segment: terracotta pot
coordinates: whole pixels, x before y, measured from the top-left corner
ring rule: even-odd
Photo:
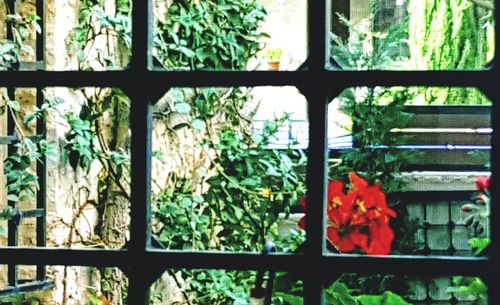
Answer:
[[[280,65],[280,61],[268,61],[268,70],[273,71],[279,71]]]

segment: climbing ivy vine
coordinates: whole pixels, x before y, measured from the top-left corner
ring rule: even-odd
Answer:
[[[41,160],[42,156],[53,154],[53,149],[47,141],[31,138],[25,135],[25,130],[19,120],[21,108],[20,103],[16,100],[14,91],[0,88],[0,99],[2,103],[0,107],[0,114],[6,114],[13,123],[14,127],[15,149],[4,161],[4,173],[6,180],[7,199],[15,207],[7,206],[0,213],[0,219],[9,219],[13,214],[19,202],[33,199],[38,188],[38,177],[35,172],[32,165]],[[34,51],[31,46],[32,34],[36,32],[40,33],[41,29],[37,22],[40,18],[34,14],[22,15],[12,10],[7,0],[3,0],[0,4],[6,12],[5,27],[8,36],[0,39],[0,70],[19,70],[21,57],[34,56]],[[50,108],[54,105],[47,101],[46,108]],[[4,228],[0,227],[0,234],[6,232]]]

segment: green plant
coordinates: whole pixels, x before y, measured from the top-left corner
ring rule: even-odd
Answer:
[[[354,140],[353,149],[341,153],[341,163],[331,167],[330,172],[333,177],[345,177],[348,172],[352,171],[361,172],[367,179],[371,183],[381,182],[386,193],[391,193],[401,191],[404,185],[399,178],[399,174],[404,167],[414,156],[413,152],[401,150],[397,147],[405,138],[392,132],[394,128],[403,128],[411,118],[410,114],[404,112],[403,108],[408,93],[404,90],[381,88],[356,88],[345,90],[340,96],[342,110],[349,115],[352,121],[351,133]]]
[[[68,44],[76,53],[79,70],[88,70],[117,69],[124,68],[128,63],[130,56],[131,44],[132,40],[131,35],[131,0],[116,0],[116,9],[112,12],[105,8],[104,0],[81,0],[79,6],[77,26],[72,29],[72,33],[68,38]],[[97,38],[102,40],[96,43]]]
[[[438,0],[410,0],[408,4],[409,17],[408,40],[410,55],[408,65],[410,69],[421,70],[479,69],[484,68],[492,59],[494,48],[494,22],[491,17],[492,11],[478,6],[475,1],[465,0],[452,1]],[[432,87],[424,88],[414,88],[415,100],[425,104],[489,104],[491,103],[477,88],[446,88]]]
[[[11,39],[6,39],[0,40],[0,70],[12,69],[17,70],[19,67],[21,57],[26,56],[34,56],[34,51],[30,44],[31,31],[41,32],[41,28],[37,21],[41,19],[39,16],[32,14],[28,14],[22,15],[16,12],[11,12],[9,2],[8,0],[4,0],[3,5],[7,10],[6,21],[7,31],[11,31],[12,35]]]
[[[279,61],[281,58],[282,54],[282,50],[279,48],[270,48],[266,50],[265,57],[268,61]]]
[[[290,150],[275,150],[266,148],[282,124],[289,120],[286,116],[269,122],[260,134],[252,134],[252,120],[256,110],[253,106],[249,107],[252,97],[251,91],[244,88],[171,88],[157,108],[155,119],[164,122],[167,127],[165,135],[171,145],[199,153],[199,159],[207,158],[209,162],[185,161],[179,166],[181,170],[172,172],[167,175],[162,191],[154,197],[153,212],[157,224],[153,228],[154,235],[166,247],[175,249],[245,251],[261,251],[266,241],[271,238],[280,242],[276,227],[280,213],[289,213],[291,207],[305,191],[304,178],[301,172],[306,158],[301,152]],[[261,40],[268,35],[260,31],[259,26],[267,13],[256,0],[182,1],[176,0],[168,6],[166,20],[158,19],[155,31],[153,56],[166,69],[245,69],[248,61],[261,50]],[[196,298],[200,304],[248,304],[248,291],[254,280],[248,280],[251,273],[230,271],[221,273],[182,270],[182,277],[189,280],[191,284],[184,292],[184,301],[188,303],[191,298]],[[156,151],[155,157],[158,162],[166,162],[173,157]],[[179,152],[181,161],[186,158]]]
[[[412,154],[396,148],[404,139],[390,132],[395,128],[404,128],[411,116],[403,111],[404,106],[411,97],[408,90],[399,87],[389,88],[375,87],[377,88],[352,88],[344,90],[339,97],[341,104],[341,110],[350,117],[352,126],[348,126],[354,139],[354,148],[341,154],[341,164],[331,166],[331,171],[333,178],[345,177],[348,172],[354,171],[363,173],[370,183],[381,182],[386,193],[401,191],[403,186],[398,176],[405,164],[410,161]],[[341,68],[354,70],[387,69],[393,63],[400,59],[399,49],[405,35],[405,24],[400,24],[392,27],[385,33],[373,32],[372,27],[372,18],[364,19],[354,24],[344,17],[339,15],[340,20],[350,29],[351,35],[347,41],[342,40],[339,36],[333,35],[332,41],[331,56]]]
[[[473,203],[466,204],[461,207],[461,211],[467,214],[464,225],[468,228],[472,228],[474,237],[468,241],[473,250],[473,255],[479,255],[488,247],[491,242],[490,239],[489,227],[490,209],[491,200],[490,195],[490,182],[491,176],[487,176],[483,177],[478,177],[475,184],[477,189]]]
[[[488,290],[486,285],[480,278],[474,277],[469,277],[455,276],[452,282],[453,286],[448,288],[447,291],[449,293],[454,293],[464,297],[470,296],[474,297],[473,305],[488,305]]]
[[[56,154],[53,145],[44,139],[33,139],[26,136],[18,118],[20,110],[19,102],[15,100],[11,100],[9,95],[6,91],[2,91],[4,104],[0,106],[0,113],[7,113],[14,122],[15,130],[15,134],[18,138],[19,142],[12,145],[17,149],[4,160],[4,174],[6,178],[7,199],[12,205],[3,209],[1,219],[10,219],[6,216],[11,215],[12,207],[16,207],[20,201],[25,202],[34,198],[38,187],[38,177],[32,166],[37,163],[42,164],[42,156],[53,158]],[[42,105],[41,109],[35,108],[35,111],[30,120],[25,120],[25,125],[35,118],[43,118],[47,110],[52,109],[56,104],[52,101],[46,99]],[[5,228],[0,227],[1,231],[5,233]]]
[[[165,21],[157,20],[154,37],[154,49],[153,53],[158,62],[166,69],[245,69],[248,58],[255,56],[260,49],[259,41],[268,36],[259,30],[259,25],[266,15],[264,8],[255,0],[241,0],[189,1],[175,0],[169,6]]]
[[[269,234],[276,232],[271,228],[276,225],[280,213],[289,213],[291,206],[304,191],[304,178],[297,174],[297,169],[304,165],[305,157],[300,152],[271,150],[266,149],[267,142],[277,130],[277,124],[271,124],[262,135],[256,135],[249,143],[244,134],[228,128],[221,131],[219,142],[214,144],[211,139],[207,139],[209,146],[214,148],[217,153],[217,157],[211,161],[216,172],[207,178],[208,190],[202,194],[193,194],[193,187],[189,181],[172,174],[169,179],[175,181],[173,189],[167,189],[155,198],[155,213],[164,225],[158,234],[160,241],[170,248],[213,249],[240,251],[258,251],[262,250]]]
[[[404,106],[414,97],[408,89],[400,87],[385,88],[381,87],[369,88],[364,87],[346,89],[339,95],[340,109],[351,118],[350,126],[344,126],[350,130],[353,140],[353,148],[340,154],[340,163],[332,163],[329,168],[330,179],[344,179],[350,171],[361,172],[371,185],[380,182],[391,206],[397,213],[398,217],[392,221],[395,239],[392,251],[396,253],[413,253],[416,249],[414,239],[418,226],[414,220],[409,219],[405,207],[398,204],[396,193],[402,191],[405,186],[400,178],[401,170],[416,156],[414,152],[399,149],[405,138],[393,132],[396,128],[404,128],[411,118],[409,113],[404,112]],[[390,69],[398,69],[400,63],[406,60],[400,50],[406,47],[406,22],[393,26],[383,33],[373,31],[372,17],[354,24],[342,16],[339,16],[342,22],[349,27],[350,34],[346,42],[336,35],[332,36],[331,56],[341,68],[355,70]],[[408,289],[403,280],[387,276],[377,276],[371,275],[362,277],[354,276],[350,281],[348,276],[343,278],[349,285],[361,291],[380,296],[371,298],[365,298],[367,302],[372,301],[379,305],[385,298],[379,294],[389,289],[404,294]],[[347,298],[345,294],[332,294],[331,299],[348,304],[359,304],[362,299]],[[337,286],[340,291],[348,292],[347,287]],[[376,287],[382,287],[380,291]]]
[[[292,273],[278,272],[276,275],[274,283],[274,293],[272,301],[274,305],[303,305],[304,301],[303,294],[303,282],[300,275]]]
[[[406,31],[405,24],[397,24],[392,27],[386,32],[377,32],[373,31],[373,15],[356,23],[350,21],[345,16],[339,15],[340,21],[349,28],[350,35],[348,39],[344,40],[339,36],[331,33],[331,42],[330,55],[338,66],[343,69],[356,70],[389,69],[396,68],[395,64],[403,59],[401,54],[400,49],[404,44],[406,36]]]
[[[335,281],[335,282],[325,289],[325,299],[327,304],[344,305],[412,305],[407,302],[400,296],[390,291],[386,291],[380,295],[367,295],[363,294],[359,295],[353,295],[352,292],[346,285],[339,281]]]

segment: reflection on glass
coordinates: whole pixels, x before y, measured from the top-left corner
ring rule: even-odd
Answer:
[[[326,220],[327,250],[332,253],[452,255],[482,255],[489,243],[489,189],[491,138],[491,101],[478,90],[473,88],[399,87],[386,88],[380,87],[370,88],[361,87],[347,89],[334,99],[329,106],[328,144],[330,151]]]
[[[244,88],[172,88],[155,105],[153,135],[153,213],[152,230],[157,246],[173,249],[237,251],[262,251],[267,242],[275,243],[278,251],[294,251],[304,239],[305,234],[297,225],[296,216],[290,216],[291,212],[299,211],[299,197],[305,194],[305,169],[306,159],[303,149],[307,147],[307,139],[303,136],[307,131],[306,101],[296,88],[257,87],[252,89]]]
[[[178,1],[156,1],[153,9],[155,20],[155,32],[152,51],[155,68],[173,70],[296,70],[306,57],[306,1],[302,0],[283,1],[279,0],[265,0],[261,1],[233,1],[229,3],[225,1],[190,1],[186,2]]]
[[[224,304],[299,304],[303,303],[303,282],[297,274],[281,272],[266,272],[219,270],[168,270],[157,280],[153,284],[150,289],[150,305],[158,305],[170,302],[184,304],[197,304],[201,305]]]
[[[119,268],[109,267],[53,266],[45,266],[41,267],[45,273],[43,277],[37,277],[37,271],[40,271],[39,267],[22,265],[15,266],[16,270],[16,279],[12,278],[10,274],[7,277],[7,270],[13,268],[15,265],[0,265],[0,304],[40,304],[44,305],[53,304],[103,304],[127,305],[128,283],[128,278]]]
[[[0,151],[2,169],[0,195],[2,202],[0,206],[0,241],[2,245],[31,247],[38,246],[78,248],[121,248],[127,243],[129,236],[130,172],[130,142],[129,99],[121,90],[112,88],[85,88],[76,89],[48,87],[43,90],[31,88],[1,89],[0,98],[6,118],[0,125],[3,144]]]
[[[422,305],[426,304],[437,305],[464,304],[488,304],[488,294],[486,285],[479,277],[465,277],[461,276],[445,277],[419,277],[384,275],[362,275],[349,273],[341,275],[342,276],[324,289],[325,304],[380,304],[403,305]]]

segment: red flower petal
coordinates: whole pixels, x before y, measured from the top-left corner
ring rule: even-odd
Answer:
[[[306,223],[305,225],[306,217],[304,216],[299,220],[298,224],[299,228],[302,228],[300,229],[305,230],[306,228]]]
[[[381,216],[380,210],[379,212],[377,209],[371,209],[367,211],[367,216],[369,220],[373,220]]]
[[[477,178],[475,184],[476,184],[476,188],[481,191],[488,191],[489,189],[489,187],[491,176],[481,176]]]
[[[306,212],[306,196],[301,196],[299,197],[299,201],[302,211],[305,212]]]
[[[349,178],[349,179],[353,187],[352,189],[355,191],[363,190],[364,189],[368,186],[368,182],[363,178],[359,176],[356,172],[351,172],[348,174]]]
[[[337,229],[331,226],[327,227],[327,238],[332,244],[337,245],[340,241],[340,236],[338,233]]]
[[[369,248],[367,250],[366,248],[366,253],[370,255],[386,255],[390,253],[390,245],[389,247],[385,244],[382,242],[378,240],[373,240],[375,241],[372,241]]]
[[[354,230],[350,232],[349,236],[352,242],[356,245],[360,247],[364,250],[365,250],[365,252],[368,247],[368,239],[369,241],[368,235],[362,233],[358,230]]]
[[[385,214],[394,218],[397,217],[397,213],[392,209],[388,208],[384,210]]]
[[[352,252],[358,247],[368,254],[387,255],[391,250],[391,245],[395,235],[389,225],[390,218],[397,216],[396,212],[392,209],[388,207],[385,195],[382,190],[380,182],[372,186],[366,180],[353,171],[348,175],[351,183],[351,189],[346,192],[344,190],[344,182],[337,180],[333,181],[329,181],[327,199],[327,216],[330,221],[330,225],[327,228],[326,236],[329,242],[333,244],[340,252]],[[305,229],[305,216],[299,220],[298,226]],[[306,197],[300,197],[300,205],[305,209],[306,201]]]
[[[348,234],[347,236],[341,237],[340,241],[337,246],[338,251],[342,253],[345,253],[354,251],[355,247],[354,243],[352,241],[349,237]]]
[[[333,181],[328,182],[328,202],[329,204],[332,202],[333,198],[339,196],[344,195],[344,183],[341,181],[337,180],[333,180]]]

